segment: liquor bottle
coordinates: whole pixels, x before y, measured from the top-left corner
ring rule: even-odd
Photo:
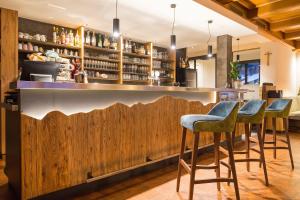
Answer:
[[[60,37],[61,41],[61,44],[65,44],[66,42],[66,37],[65,33],[64,28],[62,28],[61,37],[60,35],[61,39]]]
[[[109,48],[110,47],[110,43],[108,37],[109,36],[104,36],[104,43],[103,44],[104,48]]]
[[[98,34],[98,41],[97,46],[101,48],[103,47],[103,45],[102,42],[103,44],[102,39],[102,35],[100,34]]]
[[[128,40],[124,40],[124,51],[127,52],[128,52]]]
[[[132,46],[132,53],[136,53],[136,45],[133,41]]]
[[[54,25],[53,30],[53,43],[57,43],[57,37],[56,32],[56,28]]]
[[[74,46],[74,35],[72,30],[70,30],[69,35],[69,44],[70,46]]]
[[[112,44],[111,45],[112,49],[117,50],[118,47],[117,40],[116,38],[112,37]]]
[[[130,39],[128,42],[128,52],[132,53],[132,43]]]
[[[66,31],[65,36],[66,34],[65,43],[67,45],[71,44],[70,43],[70,36],[67,30]]]
[[[85,37],[85,44],[90,45],[90,33],[88,30]]]
[[[74,45],[77,47],[81,46],[80,45],[80,37],[78,33],[78,31],[77,29],[76,34],[74,40]]]
[[[95,32],[93,32],[92,37],[92,38],[91,42],[92,46],[96,46],[96,39]]]

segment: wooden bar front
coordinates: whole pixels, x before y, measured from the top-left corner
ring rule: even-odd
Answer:
[[[200,101],[191,101],[186,99],[174,97],[167,92],[149,103],[139,102],[130,106],[117,102],[109,106],[84,113],[75,113],[68,116],[60,111],[51,111],[40,119],[31,116],[27,113],[25,106],[26,102],[22,103],[25,95],[19,89],[20,100],[19,107],[21,111],[7,111],[8,142],[7,169],[9,181],[19,193],[22,199],[28,199],[89,182],[94,179],[100,179],[107,176],[152,163],[179,154],[181,135],[180,117],[185,114],[198,113],[207,113],[215,103],[204,105]],[[202,133],[199,145],[201,147],[212,144],[212,133]],[[188,134],[188,146],[191,147],[191,134]],[[19,177],[11,175],[19,169],[20,173]],[[9,165],[14,163],[20,166],[16,168]],[[187,92],[187,97],[192,95]],[[88,102],[82,102],[83,105]]]

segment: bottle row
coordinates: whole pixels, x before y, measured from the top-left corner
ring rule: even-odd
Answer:
[[[29,42],[30,43],[19,43],[18,48],[19,50],[30,51],[39,52],[44,53],[45,51],[46,50],[42,47],[37,46],[39,45],[33,45],[33,44]],[[62,55],[78,57],[79,55],[78,51],[74,50],[69,50],[65,48],[66,49],[55,48],[57,49],[52,48],[51,50],[57,53],[58,54]]]
[[[153,68],[172,68],[171,63],[161,62],[162,61],[153,60]]]
[[[118,46],[118,42],[116,38],[110,36],[105,34],[97,33],[89,31],[86,31],[85,34],[85,39],[84,43],[87,45],[90,45],[95,47],[111,49],[117,50]]]
[[[83,61],[85,62],[85,67],[94,69],[111,70],[118,70],[118,63],[113,62],[103,61],[87,59],[87,60]]]
[[[108,73],[101,73],[97,71],[87,71],[87,75],[89,78],[93,78],[106,79],[115,79],[115,80],[119,79],[119,75],[118,74]]]
[[[153,48],[153,53],[152,54],[154,58],[165,59],[169,59],[169,55],[168,52],[159,52],[157,49]]]
[[[85,56],[90,57],[98,58],[101,59],[101,58],[104,59],[109,59],[118,60],[119,58],[118,54],[114,54],[110,53],[112,54],[108,54],[100,53],[100,54],[95,52],[87,51],[86,53],[85,51]]]
[[[143,58],[139,58],[133,57],[123,56],[123,61],[126,62],[130,62],[142,64],[149,64],[147,59]]]
[[[59,32],[59,28],[54,26],[53,28],[52,39],[53,43],[60,44],[64,44],[70,46],[74,46],[79,47],[80,45],[80,37],[77,29],[75,36],[73,30],[70,29],[69,32],[67,29],[63,28],[62,27],[60,31]]]
[[[124,64],[123,67],[123,72],[136,73],[147,74],[149,70],[149,67],[143,66],[130,65]]]
[[[127,74],[123,74],[123,80],[135,80],[133,81],[137,80],[142,81],[146,81],[148,80],[148,76],[146,75],[139,75]]]
[[[130,40],[124,39],[123,42],[123,48],[124,52],[130,53],[134,53],[142,55],[149,55],[150,53],[150,47],[145,47],[145,45],[144,44],[140,44],[129,39]]]

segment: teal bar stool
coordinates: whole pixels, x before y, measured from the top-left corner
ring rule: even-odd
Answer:
[[[240,200],[237,178],[234,159],[232,146],[231,139],[231,134],[234,129],[236,121],[238,109],[238,103],[230,101],[225,101],[219,103],[213,107],[211,111],[206,115],[185,115],[181,117],[182,133],[182,139],[180,152],[178,166],[177,186],[175,191],[179,192],[181,173],[182,168],[190,174],[189,196],[189,200],[193,200],[194,184],[199,184],[216,182],[218,190],[220,190],[220,182],[233,182],[235,187],[236,199]],[[215,165],[211,166],[201,165],[196,164],[197,160],[197,156],[199,139],[200,132],[214,132],[215,161]],[[193,146],[192,153],[191,164],[186,163],[183,158],[185,148],[187,128],[188,129],[193,132]],[[196,169],[214,169],[216,172],[216,178],[212,179],[195,180],[195,175]],[[226,139],[228,150],[229,159],[230,163],[229,164],[223,161],[220,161],[220,151],[227,151],[220,146],[221,132],[226,132]],[[232,174],[232,178],[220,178],[220,165],[221,164],[231,169]]]
[[[266,102],[263,100],[251,100],[249,101],[243,105],[238,112],[237,119],[237,123],[242,123],[244,124],[245,132],[245,136],[246,150],[244,151],[234,151],[234,154],[245,154],[247,158],[243,159],[235,159],[235,162],[246,162],[247,166],[247,170],[249,173],[250,169],[250,162],[258,162],[263,164],[263,167],[265,179],[265,183],[267,186],[269,185],[266,165],[263,145],[262,130],[262,125],[264,117]],[[256,125],[257,129],[257,139],[251,136],[251,131],[250,127],[251,127]],[[254,151],[260,155],[260,159],[250,158],[250,150]],[[259,151],[255,148],[250,148],[250,142],[258,144],[259,147]],[[232,139],[233,143],[233,147],[234,149],[235,132],[234,130]],[[229,172],[228,176],[230,177],[230,170],[227,172]]]
[[[264,144],[273,144],[273,146],[264,146],[264,149],[273,149],[273,155],[274,159],[276,159],[277,153],[277,149],[284,149],[289,151],[290,161],[291,161],[292,169],[294,169],[294,165],[291,147],[289,135],[288,118],[291,107],[292,101],[291,99],[280,99],[274,101],[266,108],[265,115],[264,125],[263,138]],[[283,142],[288,145],[286,146],[277,146],[277,141],[276,132],[277,134],[276,127],[276,119],[278,118],[282,118],[286,137],[286,140],[280,140]],[[267,122],[267,118],[271,118],[272,120],[273,137],[273,141],[265,141],[266,128]]]

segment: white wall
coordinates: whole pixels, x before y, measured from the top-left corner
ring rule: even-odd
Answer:
[[[196,61],[197,75],[197,83],[198,87],[202,87],[215,88],[215,59],[210,59],[208,60],[198,60]]]

